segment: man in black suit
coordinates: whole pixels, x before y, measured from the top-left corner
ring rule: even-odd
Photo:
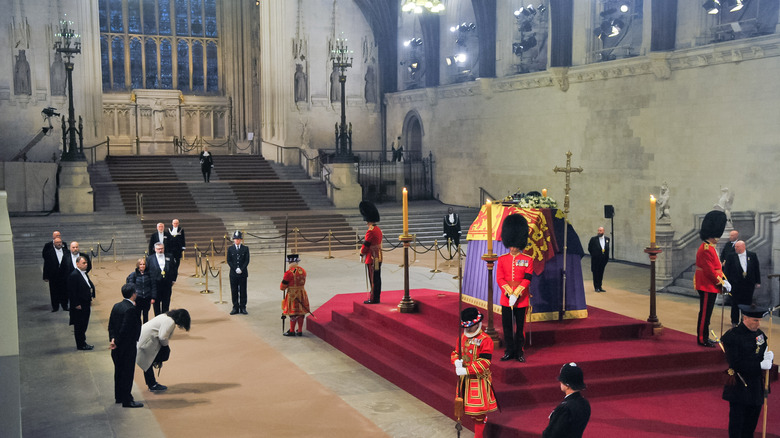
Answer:
[[[447,214],[444,216],[443,223],[443,236],[448,239],[448,249],[451,243],[457,249],[460,243],[461,226],[458,214],[455,214],[452,207],[450,207]],[[449,253],[452,253],[451,249]]]
[[[735,253],[735,245],[739,237],[739,232],[736,230],[731,230],[729,234],[729,241],[725,243],[725,244],[720,253],[720,260],[722,264],[725,263],[726,258],[731,254]]]
[[[136,344],[139,338],[141,330],[140,312],[135,305],[136,292],[134,284],[126,284],[122,286],[121,292],[124,299],[113,306],[108,323],[108,331],[110,342],[111,355],[115,370],[114,376],[115,384],[115,403],[122,403],[123,407],[135,408],[143,407],[143,403],[135,402],[131,393],[132,388],[136,355],[137,349]]]
[[[186,240],[184,230],[180,227],[180,223],[178,219],[172,219],[172,227],[168,230],[171,237],[170,239],[169,248],[170,252],[175,259],[178,268],[184,250],[186,249]]]
[[[230,268],[230,276],[231,294],[233,307],[229,315],[234,315],[238,313],[245,314],[249,314],[246,310],[247,296],[247,290],[248,266],[250,259],[250,255],[248,247],[242,244],[243,236],[241,231],[236,231],[233,235],[234,245],[230,246],[227,253],[227,262]]]
[[[148,256],[146,262],[147,268],[156,286],[156,297],[154,294],[154,288],[151,302],[155,316],[168,312],[170,305],[173,284],[175,284],[178,274],[178,270],[173,258],[171,255],[164,252],[164,243],[157,242],[154,246],[154,253]]]
[[[92,350],[94,346],[86,343],[86,331],[88,326],[91,310],[91,302],[95,295],[94,285],[90,280],[86,272],[87,266],[87,259],[83,256],[78,256],[76,262],[76,268],[68,277],[67,284],[70,303],[70,313],[71,323],[74,327],[74,334],[76,345],[78,350]]]
[[[744,241],[739,240],[735,242],[733,253],[727,255],[724,265],[723,271],[726,277],[732,285],[731,296],[731,321],[733,326],[737,326],[740,321],[740,316],[739,305],[751,306],[755,288],[760,288],[761,280],[759,260],[754,252],[746,251],[746,246]]]
[[[610,241],[609,237],[604,236],[604,227],[598,227],[598,234],[590,239],[588,246],[588,251],[591,257],[591,269],[593,277],[593,284],[596,292],[606,292],[602,287],[602,283],[604,271],[609,259],[609,247]]]
[[[64,248],[64,244],[58,232],[55,232],[56,236],[53,240],[45,245],[42,252],[42,256],[44,261],[43,270],[43,280],[48,283],[52,308],[52,312],[58,311],[61,305],[63,310],[68,311],[67,276],[69,272],[68,265],[68,251]]]
[[[165,229],[165,225],[161,222],[156,225],[156,231],[151,234],[149,243],[148,248],[148,254],[151,255],[155,253],[155,244],[161,241],[164,245],[164,253],[172,253],[171,249],[172,237],[170,233]]]
[[[91,262],[89,255],[81,252],[80,251],[79,243],[76,241],[72,241],[69,247],[71,252],[67,255],[67,260],[66,262],[67,266],[66,271],[69,276],[76,268],[76,262],[77,258],[81,256],[86,259],[87,265],[86,272],[89,273],[92,267]]]

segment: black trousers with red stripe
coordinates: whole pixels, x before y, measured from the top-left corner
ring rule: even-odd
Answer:
[[[711,317],[717,297],[717,293],[706,292],[698,290],[697,291],[700,297],[699,315],[697,321],[697,341],[701,344],[709,339],[709,329]]]

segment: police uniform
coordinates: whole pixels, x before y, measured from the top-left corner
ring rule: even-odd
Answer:
[[[701,226],[700,237],[703,242],[697,250],[694,279],[694,286],[700,297],[700,305],[697,323],[697,342],[701,345],[713,348],[714,344],[708,339],[710,320],[717,296],[721,289],[721,285],[727,284],[715,246],[709,239],[720,237],[723,233],[726,223],[726,215],[721,211],[714,210],[706,214]]]
[[[382,246],[383,234],[380,228],[376,224],[380,219],[379,213],[373,203],[366,201],[361,201],[359,208],[361,213],[365,221],[369,224],[360,253],[364,260],[371,289],[369,295],[369,299],[363,302],[367,304],[375,304],[380,303],[381,289],[381,278]]]
[[[722,342],[729,367],[728,373],[729,377],[723,391],[722,398],[730,403],[729,419],[729,438],[753,437],[764,400],[765,370],[761,370],[761,363],[764,359],[767,348],[767,338],[762,330],[751,331],[742,321],[738,326],[726,332],[722,338]],[[767,313],[765,309],[751,313],[750,306],[742,305],[743,315],[760,318]]]
[[[565,396],[564,400],[553,410],[549,417],[549,424],[542,434],[542,438],[581,438],[591,415],[591,408],[589,402],[581,395],[580,391],[585,389],[582,371],[574,362],[563,365],[558,380],[574,391]]]
[[[284,275],[279,289],[287,291],[282,302],[282,313],[290,317],[290,330],[284,333],[284,336],[302,336],[303,323],[306,315],[310,308],[307,293],[304,287],[306,280],[306,271],[301,267],[297,265],[299,259],[297,254],[291,254],[287,256],[287,260],[291,265]],[[295,329],[298,324],[297,332]]]
[[[529,288],[533,272],[533,258],[521,252],[513,256],[511,249],[516,248],[522,251],[527,244],[528,230],[527,222],[521,214],[511,214],[505,219],[502,228],[501,235],[504,246],[510,248],[510,252],[499,257],[496,264],[496,281],[502,292],[500,303],[502,307],[502,325],[506,347],[502,361],[514,358],[521,362],[525,361],[523,350],[524,344],[524,325],[526,317],[526,311],[530,302],[530,292]],[[509,297],[517,297],[513,306]]]
[[[465,371],[460,380],[456,395],[458,397],[463,397],[464,407],[463,411],[466,415],[473,416],[475,423],[475,438],[480,438],[484,429],[486,420],[486,414],[498,409],[497,403],[493,389],[491,372],[490,368],[494,346],[493,340],[479,328],[477,334],[470,336],[465,333],[461,334],[460,345],[460,352],[456,348],[451,354],[451,363],[455,364],[458,370],[456,361],[462,360],[462,367]],[[467,328],[481,323],[482,316],[475,308],[471,307],[463,310],[461,317],[461,326]]]

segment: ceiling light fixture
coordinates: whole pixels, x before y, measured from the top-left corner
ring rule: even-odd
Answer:
[[[433,13],[438,13],[444,11],[445,7],[443,3],[439,0],[404,0],[401,9],[404,12],[408,12],[421,13],[425,11]]]

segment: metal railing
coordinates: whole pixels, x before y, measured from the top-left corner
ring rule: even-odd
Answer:
[[[87,158],[88,164],[93,164],[97,161],[98,157],[98,151],[101,146],[105,145],[106,152],[102,159],[104,159],[110,155],[110,138],[106,136],[106,140],[91,146],[84,147],[84,153]]]

